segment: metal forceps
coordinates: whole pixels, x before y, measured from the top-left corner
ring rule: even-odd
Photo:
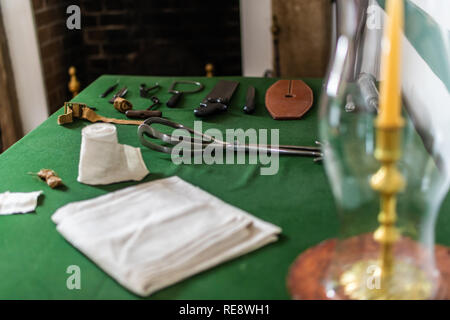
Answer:
[[[159,140],[172,145],[176,145],[181,142],[190,144],[190,148],[191,154],[202,153],[207,146],[213,146],[236,152],[242,151],[247,152],[258,152],[277,153],[281,155],[289,155],[314,157],[314,162],[322,161],[323,155],[320,146],[316,147],[283,145],[278,146],[264,145],[241,144],[237,142],[232,143],[219,140],[211,136],[196,131],[181,124],[159,117],[150,117],[141,124],[138,129],[138,136],[141,143],[145,146],[155,151],[172,154],[172,147],[157,144],[149,140],[145,136]],[[192,136],[173,137],[172,135],[163,133],[151,126],[153,124],[159,124],[178,129],[186,130]],[[320,145],[320,143],[316,141],[316,145]]]
[[[177,104],[181,98],[183,94],[189,94],[196,93],[202,90],[203,90],[204,86],[203,84],[197,81],[183,80],[178,80],[173,82],[169,88],[168,92],[173,94],[173,96],[167,101],[166,105],[171,108],[174,108]],[[196,86],[196,88],[188,91],[184,90],[186,91],[175,90],[175,88],[177,84],[185,84],[192,85]]]

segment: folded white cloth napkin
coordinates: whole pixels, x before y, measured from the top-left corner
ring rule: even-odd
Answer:
[[[0,194],[0,215],[4,215],[22,213],[26,213],[34,211],[37,205],[37,201],[39,196],[43,193],[43,191],[27,192],[23,193],[21,192],[10,192],[8,191]]]
[[[131,146],[118,143],[116,128],[113,124],[105,123],[97,123],[85,127],[82,131],[82,137],[78,175],[78,181],[82,183],[93,185],[102,185],[131,180],[138,181],[142,180],[149,172],[143,160],[140,148],[136,148]]]
[[[244,254],[277,240],[277,235],[282,231],[279,227],[263,221],[237,208],[230,205],[177,177],[171,177],[130,187],[90,200],[71,203],[57,210],[51,218],[57,225],[57,230],[71,243],[96,263],[121,284],[138,295],[146,296],[156,291],[225,261]]]

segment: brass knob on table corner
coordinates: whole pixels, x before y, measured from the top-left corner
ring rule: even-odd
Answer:
[[[74,98],[79,92],[80,88],[80,83],[77,78],[76,73],[76,68],[73,66],[72,66],[68,69],[68,73],[70,76],[70,80],[68,84],[68,89],[72,94]]]
[[[208,63],[205,65],[206,77],[212,77],[214,76],[213,71],[214,73],[214,65],[212,63]]]

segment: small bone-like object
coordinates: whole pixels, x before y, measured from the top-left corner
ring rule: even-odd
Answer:
[[[52,189],[57,187],[63,185],[62,180],[53,170],[49,169],[41,169],[37,174],[42,180],[46,181],[46,182]]]

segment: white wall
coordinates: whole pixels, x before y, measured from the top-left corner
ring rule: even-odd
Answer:
[[[42,70],[32,8],[30,0],[1,0],[0,6],[10,53],[10,55],[17,93],[19,106],[19,112],[21,117],[24,133],[27,133],[36,127],[48,117],[48,109]]]
[[[272,17],[272,13],[271,0],[240,0],[241,39],[242,61],[243,76],[256,76],[261,77],[267,69],[273,70],[273,47],[271,31]]]

